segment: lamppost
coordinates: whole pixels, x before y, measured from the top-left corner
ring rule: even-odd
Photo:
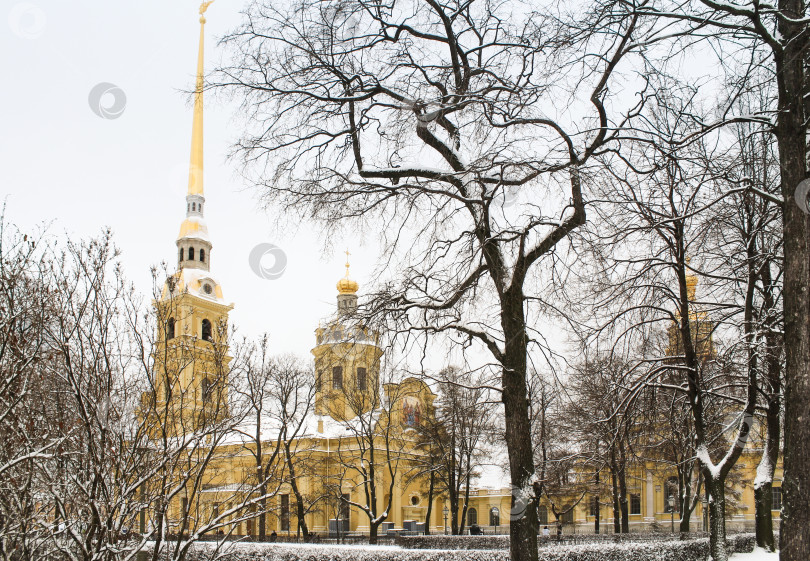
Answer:
[[[669,497],[668,502],[669,507],[671,516],[671,532],[674,533],[674,515],[675,505],[676,501],[674,495],[671,494]]]
[[[444,520],[444,532],[446,536],[447,534],[447,521],[449,510],[447,506],[445,506],[443,510]]]

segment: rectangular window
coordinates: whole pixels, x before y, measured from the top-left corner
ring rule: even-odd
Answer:
[[[280,531],[290,531],[290,511],[289,494],[280,495]]]
[[[219,516],[220,512],[220,507],[219,503],[213,503],[212,510],[212,518],[215,519]]]
[[[540,506],[538,509],[538,520],[539,524],[543,526],[548,525],[548,510],[546,506]]]
[[[332,368],[332,385],[333,389],[343,389],[343,375],[342,366],[337,366]]]
[[[641,515],[641,498],[640,494],[630,494],[630,514]]]
[[[782,510],[782,493],[781,486],[778,487],[773,485],[772,490],[772,510]]]
[[[366,368],[359,367],[356,374],[357,378],[357,388],[361,391],[367,390],[367,373]]]
[[[573,524],[574,520],[574,507],[571,507],[570,509],[563,513],[561,518],[563,524]]]
[[[181,501],[181,509],[182,511],[181,516],[184,518],[188,516],[189,508],[188,498],[184,497],[183,497]]]

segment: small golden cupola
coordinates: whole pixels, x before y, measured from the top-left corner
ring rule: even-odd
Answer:
[[[357,309],[357,293],[359,289],[359,284],[350,278],[349,273],[350,267],[349,258],[350,254],[347,248],[346,254],[347,258],[345,265],[346,269],[345,276],[339,280],[336,286],[338,291],[337,301],[339,314],[345,315],[354,313]]]

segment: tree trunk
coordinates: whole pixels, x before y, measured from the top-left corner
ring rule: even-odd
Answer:
[[[535,479],[535,474],[526,374],[528,339],[526,333],[522,292],[518,290],[514,292],[508,291],[502,296],[502,312],[501,319],[505,341],[502,376],[502,399],[504,406],[506,437],[512,486],[512,509],[510,513],[510,560],[515,561],[538,561],[537,536],[538,530],[537,506],[539,498],[539,486]]]
[[[619,466],[618,476],[619,492],[619,500],[621,516],[621,533],[629,533],[629,515],[626,478],[626,462],[623,449],[620,446],[620,456],[621,462]]]
[[[754,491],[755,509],[755,526],[757,546],[770,551],[774,551],[775,545],[773,531],[773,522],[771,514],[772,506],[772,481],[766,481],[755,487]]]
[[[471,471],[470,465],[471,463],[471,459],[469,456],[467,459],[467,475],[465,483],[465,488],[463,506],[462,514],[459,527],[459,534],[463,535],[467,519],[467,513],[468,511],[471,479],[470,475]]]
[[[725,513],[725,485],[724,478],[714,478],[710,475],[706,473],[705,477],[707,488],[709,491],[709,513],[710,535],[710,553],[712,561],[728,561],[729,555],[726,540]]]
[[[435,471],[431,470],[430,472],[429,487],[428,498],[428,502],[426,514],[425,519],[425,530],[424,535],[430,535],[430,523],[432,512],[434,496],[435,486]]]
[[[772,500],[773,474],[779,454],[781,423],[780,415],[781,401],[781,383],[780,342],[776,333],[779,326],[768,324],[765,338],[768,348],[766,359],[768,377],[766,423],[767,431],[765,449],[757,470],[757,478],[755,482],[755,504],[756,536],[757,546],[769,551],[774,551],[776,546],[773,533]],[[773,287],[771,274],[770,265],[767,263],[763,266],[761,276],[763,287]],[[766,309],[775,311],[775,304],[771,289],[766,288],[764,302]]]
[[[266,498],[262,498],[260,502],[260,514],[258,520],[259,527],[258,530],[258,540],[262,542],[266,540]],[[262,484],[260,487],[260,492],[262,495],[266,495],[266,485]]]
[[[298,522],[298,530],[302,533],[304,541],[308,541],[310,536],[305,518],[305,507],[303,498],[297,485],[297,480],[290,450],[290,441],[285,442],[285,454],[289,473],[290,485],[296,501],[296,515]]]
[[[612,447],[611,452],[611,470],[612,490],[613,512],[613,520],[614,534],[618,534],[621,533],[621,520],[619,496],[617,472],[615,461],[615,453]]]
[[[369,541],[368,543],[372,545],[377,544],[378,540],[378,529],[379,523],[373,523],[373,521],[370,525],[369,536]]]
[[[686,464],[680,464],[678,468],[679,474],[680,519],[679,528],[679,532],[682,534],[690,532],[691,514],[692,510],[691,506],[692,502],[691,488],[692,476],[692,462],[686,462]]]
[[[807,460],[810,456],[810,321],[810,216],[797,204],[793,197],[798,184],[806,178],[806,133],[803,99],[805,85],[804,66],[806,59],[807,31],[804,22],[804,0],[779,0],[778,9],[786,17],[779,17],[777,27],[782,40],[783,50],[775,53],[779,108],[776,128],[781,174],[781,189],[784,200],[783,225],[784,247],[784,285],[783,290],[784,312],[785,382],[785,418],[783,504],[780,538],[781,561],[804,561],[810,558],[810,471]]]

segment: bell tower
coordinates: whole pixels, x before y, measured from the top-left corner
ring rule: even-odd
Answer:
[[[172,435],[189,434],[228,416],[227,386],[230,358],[227,340],[228,313],[234,306],[224,300],[221,284],[210,274],[212,245],[204,218],[205,199],[203,185],[203,100],[204,78],[204,13],[212,2],[208,1],[200,7],[200,28],[189,175],[185,214],[176,242],[178,250],[178,270],[166,280],[161,296],[155,303],[157,314],[157,338],[154,355],[153,391],[145,393],[143,406],[147,406],[158,422]]]
[[[349,277],[349,252],[347,251],[346,274],[337,282],[337,311],[324,327],[316,329],[316,346],[311,350],[314,356],[317,382],[315,404],[315,414],[329,416],[338,421],[347,420],[380,407],[380,360],[382,353],[379,334],[361,322],[357,316],[359,284]]]

